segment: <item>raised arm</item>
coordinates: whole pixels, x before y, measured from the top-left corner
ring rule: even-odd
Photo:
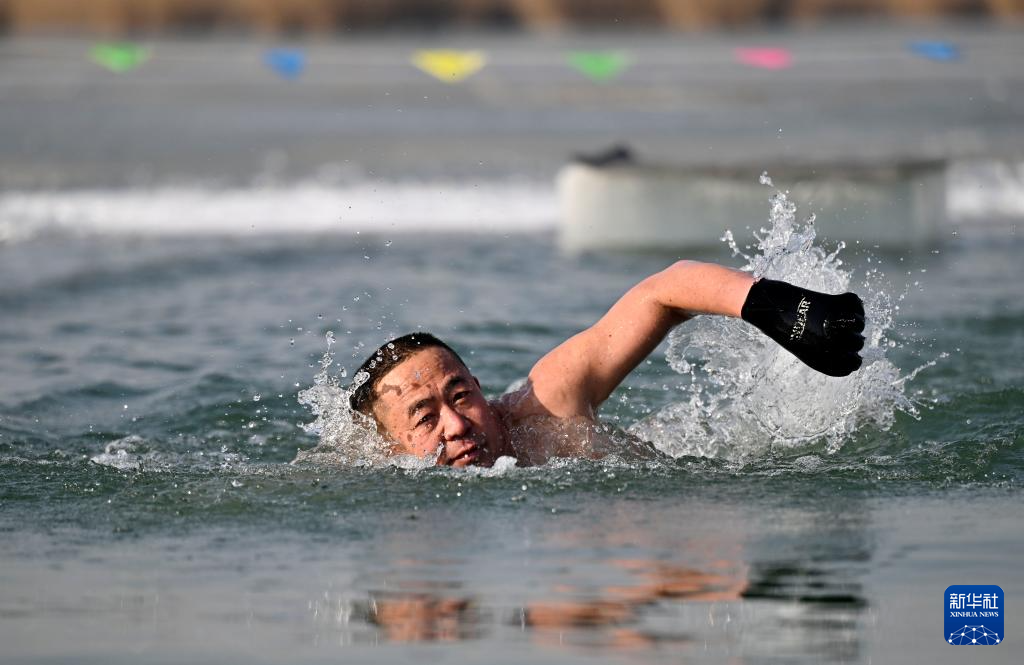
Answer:
[[[858,352],[863,346],[864,308],[857,294],[827,295],[775,280],[756,280],[749,274],[713,264],[681,261],[633,286],[597,323],[552,350],[533,367],[529,376],[534,396],[545,411],[559,417],[594,416],[596,410],[626,376],[661,342],[673,327],[698,313],[742,317],[811,367],[830,376],[847,376],[862,365]]]
[[[754,279],[749,274],[713,264],[681,261],[635,285],[594,325],[569,339],[544,356],[532,369],[529,376],[535,396],[547,411],[558,417],[592,416],[597,408],[632,370],[661,342],[674,326],[697,314],[714,314],[738,317]]]

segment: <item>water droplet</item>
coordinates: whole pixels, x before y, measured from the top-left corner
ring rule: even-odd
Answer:
[[[257,393],[253,395],[253,401],[255,402],[259,402],[261,399],[261,394]]]

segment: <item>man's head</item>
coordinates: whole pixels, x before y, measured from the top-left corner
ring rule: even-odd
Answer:
[[[356,389],[349,401],[353,409],[374,419],[380,432],[392,441],[394,453],[428,457],[440,452],[438,463],[461,467],[476,464],[490,466],[501,454],[507,454],[506,434],[503,427],[481,391],[479,383],[453,349],[431,334],[419,332],[399,337],[383,345],[366,360],[357,373],[366,372],[370,377]]]

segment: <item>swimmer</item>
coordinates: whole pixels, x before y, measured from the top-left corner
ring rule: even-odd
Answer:
[[[828,295],[709,263],[680,261],[638,283],[619,299],[597,323],[554,348],[533,366],[523,386],[494,400],[485,399],[479,382],[454,350],[429,333],[415,332],[390,341],[371,355],[359,369],[370,376],[351,394],[351,408],[371,419],[380,434],[391,443],[391,454],[436,459],[437,464],[455,467],[490,466],[501,456],[513,456],[523,465],[541,463],[550,456],[587,455],[587,442],[564,434],[594,428],[599,407],[630,372],[678,325],[698,314],[742,317],[813,369],[833,377],[846,376],[860,368],[864,323],[864,307],[857,294]],[[538,423],[542,423],[549,436],[537,436]],[[562,450],[552,448],[550,440],[565,442]],[[561,436],[550,435],[561,428]]]

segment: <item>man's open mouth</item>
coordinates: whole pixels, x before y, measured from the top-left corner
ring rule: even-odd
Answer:
[[[482,455],[484,450],[479,444],[471,443],[457,454],[448,459],[447,464],[451,466],[465,466],[476,463]]]

